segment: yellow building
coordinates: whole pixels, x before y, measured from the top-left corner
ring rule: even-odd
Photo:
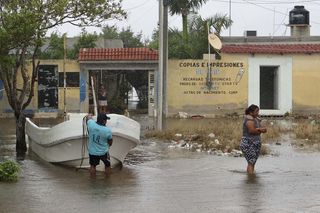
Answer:
[[[208,60],[170,60],[169,65],[167,85],[168,97],[168,116],[181,112],[186,112],[192,115],[204,115],[209,116],[217,114],[222,114],[229,113],[241,110],[247,105],[248,87],[247,89],[248,75],[248,64],[247,59],[244,55],[240,57],[224,56],[222,60],[210,60],[210,67]]]
[[[85,48],[80,50],[79,56],[79,60],[66,60],[64,65],[64,60],[41,60],[36,82],[34,89],[35,94],[31,102],[24,113],[40,117],[56,117],[60,114],[61,115],[65,112],[77,112],[88,113],[92,107],[93,103],[92,99],[89,95],[91,90],[90,81],[90,77],[93,77],[96,91],[99,91],[99,86],[104,85],[108,90],[109,94],[116,93],[119,88],[117,85],[119,81],[124,82],[124,75],[137,76],[130,84],[138,89],[140,89],[141,93],[147,93],[154,90],[154,74],[158,67],[158,55],[157,51],[147,48]],[[8,102],[2,82],[0,80],[0,117],[13,117],[13,111]],[[149,114],[152,114],[154,110],[154,95],[150,95],[148,100],[149,108]],[[18,75],[18,88],[22,88],[22,81]],[[66,74],[66,90],[64,87],[64,69]],[[32,66],[28,65],[28,69],[31,75]]]
[[[248,105],[253,104],[260,106],[260,115],[284,115],[289,113],[315,114],[320,112],[320,97],[318,93],[320,89],[320,41],[320,36],[310,36],[309,13],[303,6],[297,6],[289,12],[289,24],[291,36],[275,37],[257,37],[256,31],[246,31],[244,37],[222,37],[222,47],[219,59],[205,60],[170,60],[167,75],[167,103],[165,112],[170,116],[180,112],[185,112],[191,115],[203,115],[212,116],[218,114],[242,114]]]
[[[283,115],[287,113],[295,113],[312,114],[319,113],[320,109],[320,97],[318,93],[320,90],[320,59],[320,42],[315,42],[312,40],[319,40],[319,37],[307,37],[304,42],[298,41],[291,37],[286,37],[286,43],[283,38],[278,38],[278,42],[270,38],[254,37],[252,38],[241,38],[237,38],[236,41],[225,41],[223,46],[220,60],[211,60],[211,68],[208,67],[208,60],[171,60],[169,63],[167,92],[168,98],[168,105],[167,112],[169,116],[181,112],[185,112],[191,115],[208,115],[242,113],[247,106],[251,104],[260,105],[262,115]]]
[[[149,115],[154,117],[160,98],[166,99],[164,110],[167,116],[172,116],[184,111],[190,115],[211,117],[217,115],[236,114],[242,114],[247,106],[251,104],[256,104],[260,106],[262,115],[283,115],[287,113],[315,114],[320,112],[320,97],[318,93],[320,89],[320,59],[320,37],[316,36],[296,37],[252,37],[222,38],[223,45],[221,52],[220,59],[216,59],[207,57],[202,60],[169,60],[166,76],[165,87],[165,97],[159,97],[158,64],[158,56],[156,52],[144,48],[138,49],[133,48],[129,50],[124,48],[117,50],[124,52],[116,60],[109,49],[98,49],[82,50],[80,61],[66,61],[65,65],[66,77],[66,99],[64,99],[63,76],[63,60],[42,60],[35,88],[35,96],[25,112],[41,116],[55,116],[64,112],[82,112],[87,113],[89,109],[89,80],[90,72],[98,74],[102,76],[100,80],[111,71],[121,70],[122,72],[140,75],[145,72],[148,76],[148,81],[143,83],[147,86]],[[12,115],[12,110],[8,103],[2,83],[0,81],[0,116]]]
[[[35,116],[51,116],[55,117],[59,113],[63,113],[65,109],[64,92],[63,82],[64,77],[63,60],[41,60],[36,83],[34,90],[35,94],[31,102],[25,111],[27,114],[35,114]],[[81,93],[80,86],[80,82],[84,83],[86,81],[81,80],[79,63],[75,60],[68,60],[65,62],[66,80],[66,109],[70,112],[79,112],[80,110]],[[12,109],[8,103],[6,95],[1,81],[0,88],[0,104],[1,116],[12,116]],[[18,78],[18,88],[22,83],[21,79]],[[29,64],[29,69],[31,73],[31,64]]]

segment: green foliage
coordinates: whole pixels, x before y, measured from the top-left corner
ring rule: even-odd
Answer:
[[[188,44],[184,42],[182,32],[177,29],[169,29],[168,34],[168,58],[171,59],[183,59],[190,58],[190,52],[189,54],[190,49]],[[148,47],[154,49],[158,49],[159,45],[159,31],[158,29],[153,31],[152,39],[149,44]]]
[[[199,15],[195,16],[190,20],[189,27],[189,40],[187,44],[183,39],[183,33],[177,29],[169,29],[168,36],[168,51],[169,49],[168,57],[171,59],[203,59],[203,54],[208,53],[208,25],[214,27],[217,35],[219,35],[222,30],[226,29],[231,26],[232,22],[226,15],[221,15],[217,14],[216,16],[210,17],[206,19],[202,19]],[[148,46],[154,49],[158,49],[159,43],[159,30],[154,30],[151,41]],[[214,53],[215,51],[211,46],[211,53]]]
[[[20,167],[17,163],[8,160],[1,163],[0,164],[0,181],[9,182],[13,181],[17,181],[19,172],[20,171]]]
[[[113,26],[105,26],[102,30],[102,34],[105,39],[119,39],[119,33],[117,27]]]
[[[182,32],[181,32],[177,29],[171,29],[168,34],[169,39],[168,42],[168,50],[169,48],[168,57],[171,59],[187,59],[192,58],[190,54],[191,53],[190,46],[186,43],[184,42]]]
[[[154,28],[152,35],[151,40],[148,45],[148,47],[154,49],[158,49],[159,47],[159,28],[155,29]]]
[[[200,16],[196,17],[201,24],[201,22],[205,22],[210,26],[211,26],[216,30],[215,34],[220,35],[222,30],[228,29],[232,24],[234,22],[225,14],[226,15],[220,14],[216,14],[212,17],[210,17],[203,20],[199,20]]]
[[[168,3],[170,15],[177,15],[184,14],[188,14],[192,11],[198,10],[203,4],[207,2],[207,0],[176,0],[174,1],[169,1],[169,3]]]
[[[125,29],[123,28],[119,34],[119,38],[123,41],[124,45],[125,48],[134,47],[142,47],[144,46],[142,40],[142,34],[141,32],[135,35],[132,31],[130,27],[128,27]]]
[[[122,0],[83,0],[79,1],[71,0],[47,0],[43,1],[39,0],[2,0],[0,6],[0,78],[3,82],[9,104],[13,110],[17,121],[17,127],[24,126],[25,119],[18,119],[23,117],[23,111],[31,103],[32,99],[35,95],[34,86],[37,79],[38,63],[40,49],[46,34],[49,30],[66,23],[81,27],[88,26],[99,26],[108,19],[118,19],[122,18],[126,15],[121,6]],[[26,146],[24,128],[17,128],[17,143],[17,153],[26,151]],[[27,68],[27,59],[32,59],[32,63],[31,74]],[[58,57],[60,53],[56,53],[54,57]],[[17,80],[22,78],[22,82]]]
[[[115,98],[109,101],[108,102],[108,108],[110,112],[110,113],[123,114],[125,108],[126,108],[123,103],[123,101],[118,98]]]
[[[98,38],[98,35],[95,33],[92,34],[85,31],[87,30],[83,29],[78,40],[74,45],[73,49],[70,51],[68,51],[68,58],[72,59],[76,59],[80,49],[83,48],[95,48],[96,46],[96,42]]]
[[[168,3],[170,15],[182,15],[182,21],[183,27],[182,25],[183,33],[183,39],[187,44],[189,40],[188,33],[188,15],[192,12],[194,12],[199,9],[203,4],[207,2],[207,0],[175,0],[173,1],[169,1]]]
[[[15,53],[17,58],[22,55],[31,56],[40,53],[35,49],[41,46],[48,30],[65,23],[69,23],[78,26],[100,26],[105,20],[112,19],[120,19],[126,15],[121,6],[122,0],[94,0],[69,1],[63,0],[50,0],[46,1],[32,0],[25,1],[15,0],[8,1],[1,1],[0,8],[1,13],[0,14],[0,58],[5,57],[10,54]],[[62,48],[61,39],[62,38],[55,34],[51,38],[50,49],[56,49],[43,57],[57,58],[61,57],[61,50]],[[17,65],[23,64],[26,57],[22,57]],[[4,67],[1,63],[0,73],[4,73]],[[6,79],[6,76],[0,76],[1,79]]]
[[[39,57],[42,59],[63,59],[64,57],[64,40],[63,36],[64,35],[60,36],[56,33],[52,33],[50,37],[49,44],[47,48],[41,53]],[[77,41],[74,45],[72,49],[68,49],[66,50],[68,59],[76,59],[80,48],[92,48],[96,47],[96,42],[99,36],[95,33],[89,33],[84,29],[83,29]]]
[[[64,40],[63,36],[64,35],[60,36],[56,33],[52,33],[50,37],[49,43],[48,47],[44,50],[40,56],[41,59],[63,59],[64,55]]]
[[[128,99],[128,93],[132,88],[132,87],[127,78],[126,75],[122,74],[118,75],[117,76],[117,91],[113,96],[109,102],[108,100],[108,107],[111,113],[123,114],[124,111],[127,107],[124,101]]]
[[[204,53],[208,53],[208,28],[209,26],[214,28],[215,30],[215,34],[219,36],[222,30],[226,29],[231,26],[232,22],[226,15],[224,15],[217,14],[212,17],[206,18],[207,19],[203,19],[198,15],[193,17],[190,22],[189,31],[189,35],[190,39],[189,44],[189,50],[190,58],[194,59],[198,59],[202,58]],[[213,54],[215,51],[210,45],[211,50],[210,50]]]
[[[102,34],[104,38],[109,39],[121,39],[123,42],[125,48],[138,47],[143,47],[144,45],[144,43],[142,37],[142,32],[136,34],[132,31],[130,27],[124,28],[120,31],[114,26],[105,26],[102,30],[103,34]]]

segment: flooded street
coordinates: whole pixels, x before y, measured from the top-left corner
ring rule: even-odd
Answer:
[[[270,212],[320,212],[320,186],[319,182],[320,172],[320,153],[316,152],[295,150],[290,144],[290,138],[284,136],[280,146],[271,145],[271,151],[277,155],[259,157],[256,167],[257,173],[252,177],[248,177],[245,172],[246,162],[244,158],[211,155],[184,150],[167,148],[169,144],[152,140],[145,140],[129,154],[122,169],[114,169],[112,174],[106,177],[100,172],[95,179],[91,178],[86,170],[76,170],[44,162],[32,153],[28,153],[26,160],[20,162],[22,170],[18,183],[0,183],[0,212],[36,213],[45,212],[137,212],[173,212]],[[0,138],[0,158],[14,159],[15,151],[14,124],[13,120],[1,119]]]

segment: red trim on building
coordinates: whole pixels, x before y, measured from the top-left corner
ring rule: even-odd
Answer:
[[[158,52],[159,51],[148,48],[82,48],[81,50],[80,48],[78,60],[81,61],[137,61],[154,60],[158,60]]]
[[[235,44],[229,45],[227,44],[222,46],[221,52],[226,53],[249,53],[253,54],[257,53],[268,54],[303,54],[320,53],[320,44]]]

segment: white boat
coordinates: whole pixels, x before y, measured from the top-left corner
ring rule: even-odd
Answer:
[[[49,128],[47,127],[40,127],[35,124],[28,118],[26,120],[26,132],[29,148],[41,158],[48,162],[61,164],[79,168],[85,168],[89,167],[89,163],[87,147],[87,136],[83,135],[86,130],[83,124],[83,119],[86,114],[82,113],[70,113],[68,116],[68,120]],[[111,166],[112,168],[122,164],[128,152],[140,143],[140,124],[137,122],[125,116],[116,114],[107,114],[111,119],[107,121],[107,126],[111,128],[113,136],[113,143],[110,149]],[[100,162],[100,169],[98,166],[96,170],[103,170],[104,167],[102,162]]]

